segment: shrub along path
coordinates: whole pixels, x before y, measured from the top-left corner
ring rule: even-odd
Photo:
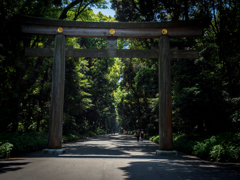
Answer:
[[[148,179],[155,180],[178,180],[182,179],[201,180],[199,179],[210,180],[215,179],[220,180],[224,179],[231,180],[240,180],[240,172],[236,171],[240,168],[239,164],[230,165],[232,164],[214,163],[201,160],[195,157],[180,155],[175,157],[159,156],[155,156],[155,151],[158,147],[155,143],[145,140],[142,142],[137,142],[135,137],[124,135],[102,135],[91,139],[83,140],[65,144],[66,153],[61,155],[45,155],[40,152],[36,152],[23,157],[0,160],[0,179],[19,180],[49,179],[54,180],[64,180],[68,179],[75,180],[101,180],[120,180],[124,179],[133,180],[144,180]]]

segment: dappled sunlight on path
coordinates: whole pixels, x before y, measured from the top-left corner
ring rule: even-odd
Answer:
[[[104,136],[100,136],[97,138],[93,138],[87,141],[71,143],[63,145],[65,149],[66,147],[66,153],[59,156],[96,156],[96,155],[100,157],[104,156],[109,157],[126,157],[137,158],[134,156],[139,156],[140,159],[143,156],[151,156],[155,157],[155,151],[158,147],[156,145],[149,141],[137,142],[135,138],[133,136],[119,135],[102,135]]]

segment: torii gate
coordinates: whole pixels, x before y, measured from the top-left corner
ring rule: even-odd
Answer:
[[[203,34],[203,23],[196,21],[156,22],[127,23],[123,22],[91,22],[69,21],[48,19],[25,16],[20,16],[19,20],[21,23],[21,28],[23,33],[35,35],[55,36],[55,43],[54,47],[40,48],[25,48],[25,56],[42,57],[54,57],[52,80],[51,101],[49,128],[48,150],[45,151],[52,153],[55,152],[63,152],[62,145],[62,127],[63,115],[64,93],[65,67],[65,57],[89,57],[108,58],[112,57],[133,58],[153,58],[158,59],[159,97],[159,147],[160,151],[157,150],[156,154],[176,154],[176,151],[173,151],[172,134],[172,126],[171,91],[171,68],[170,59],[191,59],[198,58],[198,52],[196,51],[177,50],[176,48],[170,48],[170,42],[169,38],[198,37]],[[139,50],[117,49],[117,38],[159,38],[159,45],[158,49],[150,50]],[[107,49],[74,49],[73,47],[65,46],[65,37],[94,37],[107,38]]]

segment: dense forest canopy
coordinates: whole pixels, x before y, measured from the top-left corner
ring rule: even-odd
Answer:
[[[112,7],[116,12],[116,20],[129,22],[136,21],[140,22],[189,20],[194,19],[209,21],[209,27],[204,29],[204,35],[200,38],[190,39],[186,38],[178,39],[171,39],[171,47],[178,47],[178,49],[197,50],[200,52],[200,58],[195,60],[171,60],[172,70],[173,129],[175,133],[215,134],[227,131],[232,131],[239,132],[239,66],[239,54],[237,51],[239,48],[240,3],[237,1],[196,1],[178,0],[174,1],[156,0],[149,1],[141,0],[130,1],[126,0],[112,0]],[[124,125],[131,129],[138,128],[143,128],[150,134],[158,134],[158,112],[157,61],[149,59],[131,59],[129,60],[122,60],[123,65],[122,70],[123,81],[121,81],[118,91],[119,96],[117,104],[118,117]],[[158,39],[148,39],[142,40],[138,39],[129,41],[129,47],[133,49],[149,49],[158,45]]]
[[[240,2],[236,0],[176,0],[172,1],[160,0],[111,0],[112,8],[116,13],[116,17],[106,16],[101,13],[94,14],[91,7],[107,8],[107,2],[103,0],[24,0],[20,1],[8,0],[1,0],[0,5],[0,19],[1,23],[0,50],[0,131],[24,132],[29,131],[48,132],[48,126],[53,58],[25,57],[23,52],[26,47],[36,48],[54,44],[54,38],[42,36],[26,36],[21,33],[16,17],[20,15],[25,15],[37,17],[77,21],[112,22],[157,22],[198,19],[209,22],[209,26],[205,28],[203,36],[199,38],[191,38],[171,39],[171,47],[177,47],[181,50],[197,50],[201,53],[199,59],[179,59],[171,60],[172,70],[172,80],[173,132],[178,133],[209,135],[216,134],[227,131],[239,132],[240,128],[240,83],[239,78],[240,72],[239,55],[240,43]],[[128,59],[116,58],[66,58],[65,92],[63,134],[76,133],[83,134],[89,131],[95,132],[143,129],[148,135],[158,134],[158,78],[157,60],[132,58]],[[80,49],[106,49],[106,39],[96,38],[67,38],[67,44]],[[118,39],[118,49],[128,48],[133,49],[149,49],[158,47],[158,39]]]

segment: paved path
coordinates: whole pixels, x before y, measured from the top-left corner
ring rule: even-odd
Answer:
[[[155,155],[155,151],[158,147],[157,145],[149,141],[137,142],[135,138],[131,136],[115,135],[104,135],[92,139],[65,144],[66,153],[62,155],[45,155],[40,152],[36,152],[24,157],[14,158],[4,160],[0,160],[0,180],[84,180],[168,180],[240,180],[240,165],[212,163],[188,156],[180,155],[176,157],[158,156]]]

